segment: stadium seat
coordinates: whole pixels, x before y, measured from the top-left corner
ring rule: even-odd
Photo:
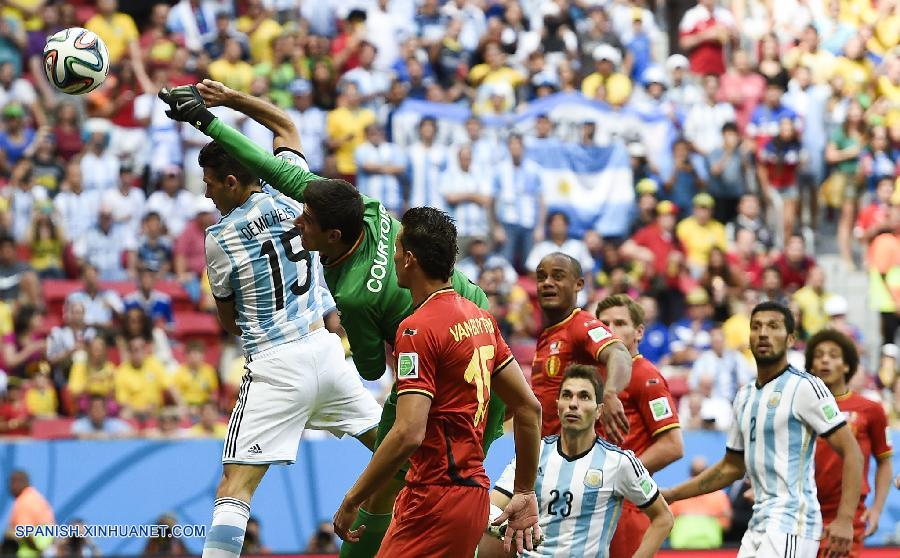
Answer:
[[[39,419],[32,422],[31,430],[31,434],[33,438],[49,440],[73,438],[71,430],[74,419],[70,418],[57,418],[55,419]]]
[[[201,312],[195,312],[179,312],[175,313],[175,325],[171,336],[180,341],[185,341],[191,338],[197,338],[203,341],[209,345],[217,342],[221,333],[221,328],[216,318],[209,314]]]

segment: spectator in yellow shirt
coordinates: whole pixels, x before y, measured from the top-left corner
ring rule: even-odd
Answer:
[[[217,400],[219,382],[216,370],[210,365],[204,361],[205,349],[202,343],[193,341],[188,344],[186,354],[186,361],[178,367],[173,378],[173,388],[181,402],[189,406],[192,413],[199,411],[199,407],[208,402]]]
[[[271,64],[273,60],[273,52],[272,43],[275,38],[281,35],[283,28],[278,22],[274,20],[264,6],[262,0],[248,0],[246,14],[237,19],[237,30],[248,36],[251,57],[254,64],[266,63]]]
[[[223,439],[227,432],[227,425],[221,422],[219,413],[215,404],[211,402],[207,402],[200,407],[199,422],[189,429],[189,433],[191,437],[209,437]]]
[[[679,223],[676,228],[676,235],[685,250],[688,265],[695,276],[702,274],[707,264],[710,250],[714,247],[718,247],[724,251],[727,250],[727,239],[724,225],[711,217],[715,202],[710,194],[702,192],[693,197],[693,214]]]
[[[375,123],[375,114],[369,109],[361,108],[360,104],[361,100],[358,87],[354,82],[344,81],[339,84],[338,107],[328,113],[326,121],[327,143],[329,148],[335,150],[336,166],[341,178],[355,184],[355,177],[357,169],[354,157],[355,150],[365,141],[364,131],[371,124]]]
[[[493,42],[486,45],[484,52],[485,63],[476,65],[470,70],[468,78],[472,86],[491,85],[501,83],[506,85],[513,90],[522,85],[526,78],[519,72],[506,64],[506,56],[498,43]]]
[[[108,360],[108,345],[104,337],[98,335],[91,339],[85,352],[76,353],[73,357],[73,361],[66,389],[80,412],[87,412],[89,399],[93,396],[102,396],[109,402],[113,399],[115,386],[114,381],[115,365]]]
[[[36,418],[53,418],[57,417],[58,403],[56,392],[50,379],[50,365],[45,360],[37,364],[38,369],[30,385],[26,390],[25,395],[25,401],[29,416]]]
[[[825,274],[821,267],[813,266],[808,272],[806,284],[795,292],[792,298],[799,308],[801,315],[801,325],[804,335],[811,336],[824,328],[828,323],[828,317],[825,311],[825,302],[833,295],[825,291]]]
[[[873,64],[867,57],[862,41],[858,35],[849,39],[844,48],[844,56],[837,59],[834,68],[833,76],[838,76],[842,78],[844,83],[842,92],[844,96],[848,97],[867,92],[873,82]]]
[[[154,357],[149,354],[148,339],[137,336],[128,341],[128,347],[129,359],[118,367],[115,376],[115,384],[116,398],[122,408],[121,415],[125,418],[136,417],[140,419],[144,419],[151,415],[163,405],[169,386],[169,379],[163,365]]]
[[[613,106],[622,106],[627,102],[631,94],[632,88],[631,80],[625,75],[616,71],[622,62],[621,53],[614,47],[608,44],[600,44],[594,50],[592,54],[595,64],[595,72],[586,77],[582,83],[582,92],[585,97],[591,99],[602,100]]]
[[[241,45],[239,41],[233,38],[227,38],[225,43],[222,57],[209,64],[208,72],[212,80],[218,81],[233,89],[246,93],[250,93],[250,88],[255,76],[253,68],[250,64],[241,59]]]
[[[133,60],[140,60],[138,44],[139,33],[134,21],[130,15],[117,11],[118,5],[118,0],[97,0],[97,6],[98,12],[85,23],[85,28],[93,32],[100,37],[107,47],[111,64],[117,64],[124,56],[131,56]]]

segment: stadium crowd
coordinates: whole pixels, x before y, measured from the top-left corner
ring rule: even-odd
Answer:
[[[878,345],[880,360],[864,359],[852,387],[883,402],[894,427],[900,425],[897,333],[900,316],[900,4],[894,0],[780,0],[765,0],[647,2],[640,0],[359,0],[304,2],[293,0],[66,1],[0,0],[0,401],[0,436],[132,437],[222,436],[244,365],[235,342],[218,329],[205,269],[204,230],[218,219],[195,159],[206,137],[165,117],[158,88],[213,79],[287,109],[298,126],[311,171],[348,180],[398,213],[417,204],[444,207],[455,217],[462,240],[459,268],[490,295],[492,308],[523,367],[530,365],[540,321],[533,273],[542,256],[559,250],[578,258],[585,273],[584,306],[620,292],[638,299],[648,317],[640,352],[661,367],[679,401],[684,428],[727,430],[735,391],[756,374],[748,351],[749,311],[760,300],[790,303],[800,323],[794,361],[803,367],[803,340],[827,326],[849,333],[861,348]],[[630,234],[606,239],[592,229],[574,236],[567,213],[547,211],[540,174],[529,157],[537,139],[554,136],[554,119],[541,114],[529,134],[485,133],[479,117],[519,113],[535,100],[556,93],[580,94],[616,109],[650,107],[664,110],[680,134],[672,145],[672,170],[656,169],[641,142],[628,141],[632,181],[635,197]],[[83,98],[58,94],[42,75],[45,36],[70,26],[85,26],[106,42],[113,67],[105,85]],[[848,299],[827,291],[825,272],[815,259],[834,249],[844,270],[869,272],[871,309],[879,314],[881,330],[863,333],[848,318]],[[414,144],[403,148],[393,137],[392,118],[406,99],[457,104],[473,111],[460,138],[441,133],[439,119],[422,118]],[[217,115],[266,147],[272,142],[265,129],[233,112],[215,108]],[[595,123],[585,122],[578,132],[583,144],[598,141]],[[68,417],[61,432],[45,426],[57,417]]]

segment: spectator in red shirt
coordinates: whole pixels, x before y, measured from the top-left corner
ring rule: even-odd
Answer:
[[[732,249],[727,255],[728,264],[734,272],[734,277],[742,288],[760,289],[762,273],[765,267],[765,259],[758,249],[756,235],[753,230],[747,228],[737,229]]]
[[[759,153],[758,174],[763,197],[770,204],[776,215],[775,221],[783,222],[784,238],[788,238],[793,230],[796,221],[799,195],[798,170],[805,157],[792,117],[782,117],[778,123],[778,134],[767,142]]]
[[[754,71],[747,53],[741,50],[736,50],[732,55],[732,69],[721,77],[717,100],[729,102],[735,107],[736,119],[740,131],[742,134],[754,110],[763,99],[766,85],[766,79],[758,73]]]
[[[30,422],[27,408],[25,404],[24,393],[21,387],[21,380],[17,378],[9,378],[6,393],[0,393],[0,435],[7,436],[25,436],[29,434]]]
[[[674,232],[678,208],[669,200],[657,203],[657,217],[655,222],[642,228],[623,244],[621,251],[625,257],[644,263],[646,267],[645,275],[657,275],[664,276],[669,272],[668,267],[669,255],[673,252],[681,252],[681,246]]]
[[[199,279],[206,269],[205,240],[206,229],[215,223],[216,215],[215,207],[208,198],[198,198],[195,207],[195,216],[185,227],[174,243],[174,269],[178,279],[195,303],[200,297]]]
[[[679,46],[688,53],[692,72],[699,75],[712,74],[719,76],[725,73],[724,49],[726,44],[731,42],[736,36],[735,22],[733,16],[726,8],[715,6],[715,0],[699,0],[698,4],[685,13],[679,25]]]
[[[799,234],[793,234],[786,242],[784,253],[773,262],[773,266],[780,271],[783,289],[791,293],[805,284],[809,271],[815,264],[814,258],[806,254],[804,237]]]
[[[342,74],[359,66],[359,56],[360,48],[365,41],[366,33],[365,23],[366,19],[366,12],[359,9],[354,9],[349,12],[343,25],[343,31],[332,41],[330,49],[333,60],[333,66]]]
[[[862,209],[857,218],[854,230],[854,235],[865,247],[877,235],[884,232],[885,228],[890,228],[889,216],[892,196],[894,191],[894,178],[890,176],[883,176],[878,181],[875,192],[875,199]]]

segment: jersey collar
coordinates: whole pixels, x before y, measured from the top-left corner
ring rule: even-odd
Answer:
[[[567,317],[560,321],[544,328],[544,332],[548,332],[565,324],[574,318],[574,317],[582,308],[576,307]]]
[[[411,313],[423,306],[428,302],[434,298],[442,294],[449,292],[453,292],[456,291],[452,287],[444,287],[435,291],[429,295],[426,299],[414,308],[412,309]]]
[[[594,441],[588,449],[581,453],[570,457],[563,452],[561,445],[561,434],[557,441],[556,445],[558,454],[568,462],[573,462],[578,460],[586,456],[593,449],[596,444],[599,437],[595,437]]]
[[[847,392],[841,395],[835,396],[834,397],[836,401],[841,401],[845,400],[849,398],[853,395],[853,391],[852,390],[848,390]]]
[[[359,236],[356,241],[350,249],[332,262],[327,262],[322,259],[322,263],[323,267],[328,268],[336,267],[345,261],[358,249],[361,244],[364,237],[364,231],[361,231]]]
[[[769,383],[770,383],[780,377],[792,367],[789,363],[788,365],[777,374],[771,378],[764,384],[760,385],[757,380],[754,380],[754,384],[757,389],[761,389],[765,387]]]

